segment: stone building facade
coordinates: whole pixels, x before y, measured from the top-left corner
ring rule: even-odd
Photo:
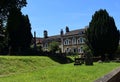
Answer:
[[[59,35],[50,36],[49,37],[47,32],[45,29],[44,34],[44,38],[42,39],[40,39],[41,44],[43,51],[49,51],[49,49],[48,48],[50,43],[54,41],[58,42],[59,44],[59,48],[60,48],[62,53],[67,53],[71,52],[76,53],[83,53],[83,47],[85,43],[84,41],[85,29],[83,29],[71,30],[70,32],[68,27],[66,27],[66,31],[64,34],[63,30],[61,30]],[[39,42],[39,39],[38,40]]]
[[[77,29],[79,30],[75,30],[67,32],[61,37],[62,39],[62,45],[61,43],[62,47],[62,52],[66,52],[67,53],[71,52],[76,53],[76,52],[79,53],[83,53],[83,47],[85,43],[84,42],[84,38],[85,30],[83,29]]]

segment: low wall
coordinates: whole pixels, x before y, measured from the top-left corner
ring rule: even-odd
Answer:
[[[94,81],[95,82],[120,82],[120,67],[116,69],[106,75],[105,75],[102,77]]]

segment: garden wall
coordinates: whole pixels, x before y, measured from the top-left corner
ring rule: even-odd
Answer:
[[[94,81],[95,82],[120,82],[120,67],[116,69],[106,75],[105,75],[102,77]]]

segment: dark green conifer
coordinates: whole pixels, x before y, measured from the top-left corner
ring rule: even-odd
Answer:
[[[89,27],[86,32],[86,35],[89,42],[91,46],[92,47],[90,47],[92,51],[95,56],[98,55],[102,56],[104,61],[105,55],[106,53],[108,56],[112,56],[112,55],[116,50],[118,46],[119,42],[119,31],[118,31],[114,21],[113,17],[109,16],[109,15],[106,10],[104,10],[100,9],[100,10],[95,12],[95,13],[92,17],[92,19],[90,23],[89,22]]]

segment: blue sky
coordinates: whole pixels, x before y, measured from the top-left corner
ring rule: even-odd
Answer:
[[[28,14],[31,24],[32,28],[32,32],[33,34],[35,30],[36,31],[37,37],[43,37],[43,31],[46,30],[48,31],[48,35],[50,36],[54,35],[59,34],[61,29],[63,29],[65,32],[65,27],[68,26],[70,30],[73,30],[83,28],[88,25],[91,20],[93,14],[100,9],[106,9],[108,11],[109,15],[113,17],[115,21],[117,28],[120,29],[120,9],[119,4],[120,6],[120,0],[27,0],[28,3],[27,6],[22,9],[23,14]]]

